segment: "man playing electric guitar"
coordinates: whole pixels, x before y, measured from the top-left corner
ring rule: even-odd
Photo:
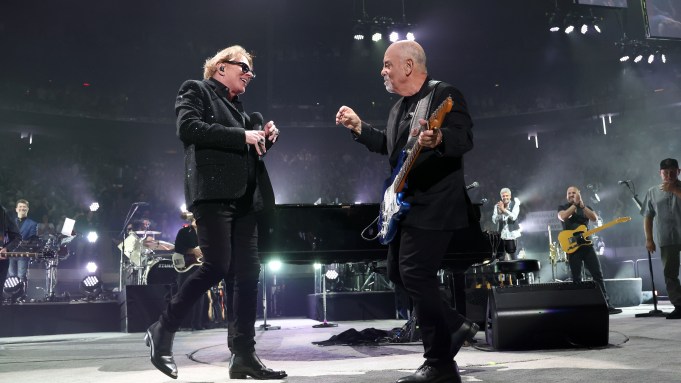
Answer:
[[[610,314],[618,314],[623,311],[610,305],[603,278],[603,274],[599,260],[592,245],[585,245],[580,247],[570,255],[568,260],[571,271],[573,282],[581,282],[583,265],[588,270],[594,280],[601,289],[608,304],[608,309]],[[596,221],[599,217],[589,206],[585,205],[578,188],[574,186],[570,186],[567,190],[567,203],[558,207],[558,219],[562,222],[563,230],[576,230],[580,225],[588,226],[589,221]]]
[[[413,374],[399,379],[398,383],[462,382],[453,358],[464,342],[474,336],[478,327],[441,299],[437,273],[455,230],[478,224],[466,191],[464,179],[463,156],[473,148],[472,123],[463,94],[452,85],[432,80],[427,73],[425,52],[418,43],[411,41],[399,41],[390,45],[385,52],[380,73],[387,91],[401,96],[390,111],[385,131],[377,129],[364,122],[349,106],[341,106],[336,116],[336,123],[348,127],[356,141],[363,144],[371,151],[387,155],[392,169],[400,168],[404,148],[414,141],[422,149],[418,158],[413,163],[404,188],[404,202],[412,207],[398,222],[395,235],[388,247],[388,275],[391,281],[404,288],[414,303],[414,310],[423,339],[425,363]],[[452,103],[451,110],[445,115],[439,129],[425,129],[427,121],[450,96]]]
[[[184,256],[184,263],[179,271],[177,278],[178,289],[185,282],[192,273],[200,268],[191,266],[200,265],[200,260],[203,255],[198,244],[196,221],[192,215],[186,218],[190,219],[191,224],[180,229],[176,235],[175,244],[175,252]],[[199,330],[205,328],[205,323],[204,318],[207,319],[207,312],[213,308],[206,305],[206,301],[209,297],[205,296],[194,303],[191,313],[191,326],[193,330]],[[177,269],[176,261],[174,258],[174,265]]]

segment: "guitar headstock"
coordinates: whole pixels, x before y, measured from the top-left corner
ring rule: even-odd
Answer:
[[[451,97],[452,96],[448,96],[438,107],[431,115],[428,121],[428,129],[437,129],[441,127],[443,121],[446,114],[450,112],[453,106],[453,101]]]

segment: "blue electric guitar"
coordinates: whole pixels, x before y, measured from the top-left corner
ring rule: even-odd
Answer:
[[[386,182],[386,186],[378,220],[378,239],[380,243],[386,245],[392,241],[396,233],[398,221],[410,210],[410,204],[404,201],[404,190],[406,186],[406,179],[408,174],[423,148],[416,141],[413,146],[402,151],[396,167],[395,167],[391,176]],[[432,130],[440,128],[446,114],[451,111],[453,105],[453,101],[451,97],[447,97],[431,115],[424,129]]]

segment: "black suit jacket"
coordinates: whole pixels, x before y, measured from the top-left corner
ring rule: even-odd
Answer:
[[[238,98],[230,102],[227,98],[226,88],[214,79],[200,81],[190,80],[183,83],[178,93],[175,106],[177,118],[177,135],[184,144],[185,162],[185,178],[184,182],[186,203],[190,207],[201,201],[222,200],[234,200],[245,195],[248,179],[248,155],[257,158],[257,153],[245,143],[245,130],[251,129],[249,118],[245,113]],[[270,180],[263,160],[256,159],[256,170],[257,192],[261,195],[265,208],[274,207],[274,196]],[[267,139],[267,150],[273,144]]]
[[[464,228],[476,221],[473,208],[465,188],[463,155],[473,148],[472,123],[463,94],[451,85],[440,82],[435,89],[428,113],[428,117],[449,95],[453,98],[453,108],[446,116],[441,126],[443,141],[441,145],[435,149],[424,149],[415,162],[407,178],[406,199],[413,207],[402,221],[401,225],[433,230],[454,230]],[[390,164],[394,171],[405,143],[408,137],[413,116],[413,107],[406,113],[399,115],[404,98],[400,98],[392,108],[389,115],[386,130],[378,130],[363,122],[361,135],[354,137],[357,141],[364,144],[369,150],[388,155]],[[412,97],[419,99],[428,92],[428,78],[418,93]]]

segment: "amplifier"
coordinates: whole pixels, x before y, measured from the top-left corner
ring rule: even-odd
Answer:
[[[486,330],[487,343],[495,349],[502,350],[577,347],[599,347],[608,345],[609,315],[606,301],[599,287],[592,281],[576,283],[551,283],[514,286],[494,286],[490,292],[487,309]]]

